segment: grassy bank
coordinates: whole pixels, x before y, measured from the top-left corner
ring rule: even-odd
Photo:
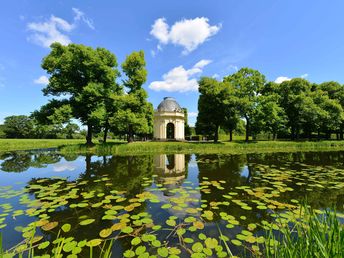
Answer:
[[[92,147],[87,147],[84,143],[83,139],[74,140],[66,139],[0,139],[0,152],[23,150],[29,150],[51,148],[59,148],[62,153],[75,153],[82,154],[89,153],[99,155],[107,155],[111,154],[124,155],[128,154],[132,155],[149,154],[162,153],[166,154],[181,153],[220,153],[237,154],[244,153],[267,152],[286,152],[309,151],[344,150],[344,141],[295,142],[289,141],[262,141],[246,143],[242,141],[228,142],[222,142],[217,144],[211,143],[183,142],[136,142],[128,144],[124,142],[111,142],[104,144],[97,144]]]
[[[83,139],[0,139],[0,152],[10,151],[23,150],[43,149],[48,148],[57,148],[61,146],[68,145],[76,145],[84,143],[86,141]]]
[[[133,155],[162,153],[166,154],[183,153],[201,153],[205,154],[209,153],[221,153],[236,154],[262,152],[286,152],[309,151],[343,150],[344,150],[344,141],[332,141],[310,142],[271,141],[264,141],[247,143],[237,141],[239,142],[224,142],[216,144],[212,143],[201,143],[179,142],[137,142],[128,144],[126,143],[115,143],[99,144],[92,147],[91,148],[84,145],[76,145],[66,146],[60,149],[61,152],[66,153],[77,153],[82,154],[89,153],[99,155],[110,155],[108,154],[124,155],[128,154]]]

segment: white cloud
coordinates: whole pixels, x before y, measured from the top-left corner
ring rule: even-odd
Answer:
[[[94,29],[92,20],[88,19],[83,12],[76,8],[72,8],[74,15],[74,19],[72,23],[69,22],[59,17],[53,15],[47,20],[43,22],[31,22],[27,24],[28,30],[32,32],[29,36],[28,40],[36,44],[44,47],[49,48],[52,43],[58,42],[64,45],[67,45],[72,42],[68,34],[75,29],[78,25],[81,20],[86,23],[89,28]]]
[[[77,22],[81,20],[82,21],[91,29],[93,30],[95,29],[94,25],[93,20],[87,17],[84,12],[81,11],[77,8],[72,8],[72,9],[75,14],[74,21]]]
[[[199,86],[197,80],[195,76],[203,72],[203,68],[211,62],[211,60],[202,60],[197,63],[190,69],[186,70],[183,66],[179,66],[174,68],[167,73],[163,75],[163,81],[153,81],[149,86],[149,88],[156,91],[160,91],[162,90],[170,92],[178,92],[197,91]]]
[[[161,49],[161,45],[164,45],[170,43],[184,47],[183,54],[188,54],[194,50],[208,39],[217,33],[221,28],[221,24],[212,26],[208,23],[209,19],[205,17],[198,17],[194,19],[184,19],[173,24],[171,28],[169,26],[166,22],[166,18],[160,18],[155,21],[150,32],[150,34],[156,38],[159,42],[158,49]]]
[[[204,68],[204,67],[212,62],[212,60],[202,59],[204,60],[202,60],[198,62],[193,66],[196,68],[200,68],[200,69]]]
[[[54,164],[53,167],[53,171],[57,172],[70,171],[74,171],[77,167],[76,165],[68,163],[57,163],[59,164]]]
[[[188,112],[188,117],[197,117],[198,113],[199,112]]]
[[[292,78],[287,77],[283,76],[279,76],[281,77],[277,77],[274,82],[279,84],[285,81],[290,81]],[[299,78],[301,78],[305,79],[310,75],[306,73],[299,76]]]
[[[308,77],[310,75],[306,73],[302,75],[299,77],[304,79]]]
[[[292,78],[281,76],[279,77],[277,77],[274,82],[279,84],[285,81],[290,81],[291,79]]]
[[[49,83],[49,79],[48,77],[43,75],[36,79],[34,81],[35,84],[47,85]]]
[[[229,65],[229,69],[231,70],[235,70],[236,73],[238,71],[238,67],[235,65]]]

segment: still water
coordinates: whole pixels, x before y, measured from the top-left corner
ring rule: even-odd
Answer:
[[[186,154],[139,156],[92,156],[62,155],[54,151],[42,152],[14,152],[0,155],[0,231],[2,235],[3,249],[27,255],[27,250],[35,247],[35,255],[49,254],[61,247],[61,254],[88,258],[91,249],[95,258],[111,243],[112,257],[125,257],[157,255],[161,257],[188,257],[196,252],[199,257],[206,256],[223,257],[228,256],[228,247],[233,254],[243,256],[258,255],[265,233],[278,214],[284,214],[286,219],[304,200],[315,209],[335,208],[339,212],[343,212],[344,192],[344,152],[317,152],[229,155],[192,155]]]

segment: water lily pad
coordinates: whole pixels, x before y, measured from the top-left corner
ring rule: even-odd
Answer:
[[[87,219],[85,220],[84,220],[79,223],[81,226],[85,226],[93,223],[94,221],[95,223],[95,219]]]

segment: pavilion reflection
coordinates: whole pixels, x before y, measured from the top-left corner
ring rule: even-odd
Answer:
[[[157,176],[156,181],[157,184],[163,184],[166,189],[164,192],[164,196],[171,196],[175,195],[175,192],[171,190],[178,188],[182,184],[186,177],[186,173],[185,154],[173,154],[169,155],[162,154],[154,156],[154,171]]]

